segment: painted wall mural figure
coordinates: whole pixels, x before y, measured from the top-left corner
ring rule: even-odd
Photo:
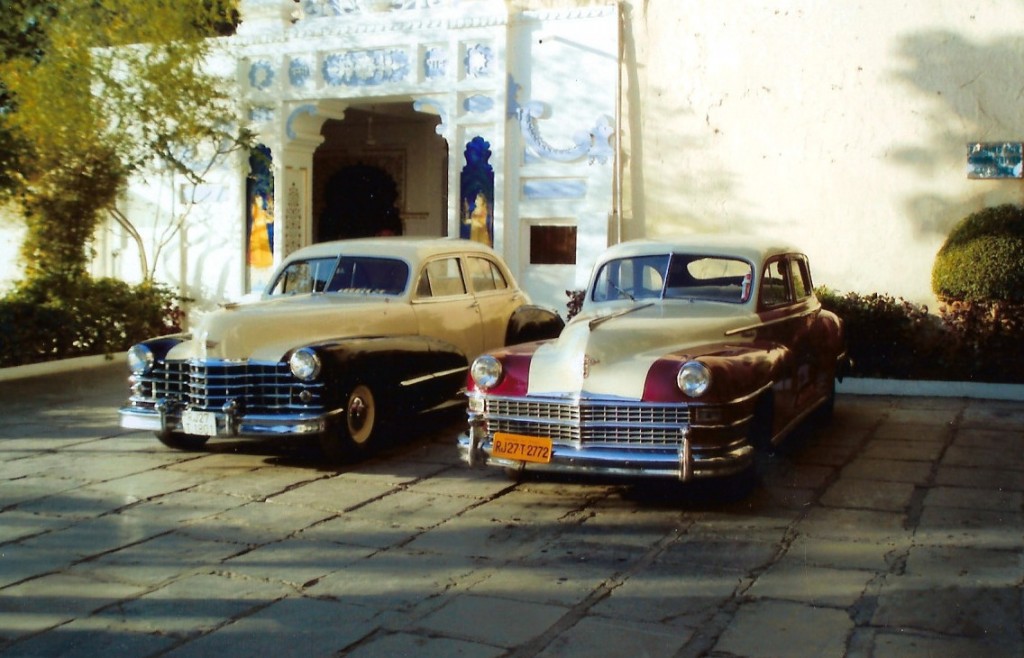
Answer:
[[[490,144],[481,137],[477,136],[468,143],[465,150],[466,163],[461,173],[461,216],[460,237],[493,246],[494,242],[494,216],[493,212],[494,198],[494,169],[488,162],[491,155]]]
[[[259,144],[250,156],[250,173],[247,180],[248,213],[247,224],[247,258],[249,285],[249,291],[262,290],[269,280],[274,264],[274,211],[272,157],[269,148]]]

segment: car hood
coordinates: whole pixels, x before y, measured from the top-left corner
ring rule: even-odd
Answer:
[[[682,353],[692,349],[704,354],[712,344],[715,350],[751,342],[751,338],[738,335],[726,336],[726,332],[757,324],[758,317],[740,305],[685,303],[675,304],[637,304],[610,312],[580,315],[567,325],[557,340],[539,345],[531,360],[528,389],[528,394],[572,397],[580,395],[606,396],[641,399],[648,371],[653,363],[667,354]]]
[[[325,294],[291,296],[225,307],[203,315],[197,321],[192,332],[192,338],[174,347],[168,355],[169,359],[208,359],[277,361],[295,347],[326,341],[340,337],[393,335],[417,330],[409,305],[388,298]]]

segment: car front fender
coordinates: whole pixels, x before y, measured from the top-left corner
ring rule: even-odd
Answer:
[[[565,325],[564,321],[558,313],[550,309],[535,305],[523,305],[516,310],[509,319],[505,342],[506,346],[535,341],[553,339],[558,337]]]
[[[348,338],[312,346],[324,361],[322,377],[327,389],[328,406],[334,406],[352,383],[361,382],[373,385],[382,396],[393,396],[395,402],[421,408],[432,406],[456,395],[464,384],[468,365],[466,356],[452,344],[433,337],[410,335],[397,336]]]

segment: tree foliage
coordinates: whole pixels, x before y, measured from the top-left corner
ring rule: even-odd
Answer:
[[[14,203],[27,223],[28,235],[21,252],[28,277],[74,278],[85,274],[88,257],[87,244],[103,216],[112,209],[128,178],[157,161],[196,182],[201,176],[194,163],[208,152],[220,153],[247,142],[248,136],[240,130],[236,106],[228,91],[227,81],[205,72],[204,66],[217,42],[209,36],[229,32],[235,15],[235,0],[8,0],[0,24],[0,200]]]

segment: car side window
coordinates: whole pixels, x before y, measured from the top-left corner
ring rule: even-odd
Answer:
[[[452,257],[434,260],[428,263],[421,272],[417,285],[416,294],[418,298],[433,298],[466,295],[466,289],[458,258]]]
[[[763,306],[769,307],[781,305],[792,302],[789,283],[789,270],[787,266],[788,261],[780,259],[771,262],[766,265],[762,276],[760,301]]]
[[[487,259],[473,256],[468,259],[469,278],[474,292],[486,292],[503,290],[508,287],[508,283],[497,264]]]
[[[793,258],[790,262],[791,275],[796,299],[801,300],[809,298],[813,290],[809,275],[809,271],[805,260],[801,258]]]

